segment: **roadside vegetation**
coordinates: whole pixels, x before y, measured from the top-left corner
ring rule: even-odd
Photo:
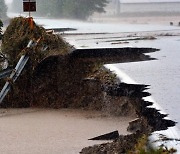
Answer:
[[[129,151],[128,154],[173,154],[177,152],[177,150],[173,148],[168,149],[168,148],[162,145],[162,146],[156,149],[149,147],[148,146],[148,135],[142,135],[138,140],[138,141],[135,146],[133,150]]]
[[[7,18],[7,14],[6,16],[7,11],[7,7],[4,0],[0,0],[0,19],[4,19]]]
[[[108,2],[107,0],[66,0],[55,0],[51,1],[47,0],[38,0],[37,7],[37,15],[49,17],[65,18],[78,19],[85,20],[94,13],[96,12],[101,13],[105,12],[104,8]],[[22,1],[23,0],[14,0],[12,4],[12,9],[17,12],[21,11]]]

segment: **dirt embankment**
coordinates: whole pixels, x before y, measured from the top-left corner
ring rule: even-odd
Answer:
[[[122,83],[118,85],[114,85],[107,88],[106,86],[105,90],[108,95],[116,97],[124,97],[129,100],[130,104],[132,105],[135,110],[137,115],[138,115],[138,118],[133,121],[129,123],[128,131],[132,132],[134,133],[129,135],[123,136],[121,136],[117,139],[111,143],[102,144],[84,148],[81,152],[81,154],[89,154],[93,153],[102,154],[115,153],[119,154],[124,153],[131,153],[130,151],[134,151],[133,153],[137,153],[141,152],[136,149],[135,150],[135,145],[139,143],[139,138],[143,137],[144,134],[148,136],[151,132],[163,130],[165,130],[169,127],[175,126],[175,122],[173,121],[164,119],[167,115],[160,114],[159,111],[153,108],[149,108],[147,107],[153,104],[152,102],[147,102],[143,100],[143,97],[149,96],[150,94],[146,92],[143,91],[147,89],[147,85],[131,85]],[[125,108],[122,110],[126,110],[126,106]]]
[[[138,139],[138,137],[145,133],[146,134],[155,130],[161,130],[166,128],[175,124],[173,121],[162,119],[167,115],[162,115],[154,109],[146,108],[152,103],[143,101],[143,97],[150,95],[150,94],[144,91],[148,88],[146,85],[130,85],[120,82],[113,73],[103,68],[103,64],[109,63],[120,62],[148,60],[152,60],[153,59],[144,53],[155,52],[157,49],[145,48],[126,48],[122,49],[80,50],[73,50],[60,37],[52,34],[47,34],[45,30],[37,26],[34,30],[28,30],[29,23],[23,18],[14,18],[5,33],[2,44],[2,50],[6,54],[10,64],[14,66],[17,61],[19,56],[23,54],[24,49],[30,39],[40,39],[40,42],[37,47],[33,49],[33,53],[29,52],[30,59],[23,72],[15,84],[12,85],[11,91],[5,99],[1,107],[40,107],[63,108],[79,108],[95,110],[99,110],[105,113],[118,116],[123,115],[136,115],[139,117],[135,123],[135,126],[131,125],[128,129],[137,133],[127,136],[122,136],[112,143],[105,144],[83,149],[82,153],[103,153],[113,152],[120,153],[133,148]],[[130,140],[132,144],[129,144]]]

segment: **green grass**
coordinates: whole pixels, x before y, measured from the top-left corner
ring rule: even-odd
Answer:
[[[139,139],[136,145],[135,146],[133,152],[132,150],[127,153],[130,154],[173,154],[177,152],[177,150],[173,148],[168,149],[167,147],[163,146],[159,147],[158,149],[148,148],[147,149],[148,141],[148,136],[146,135],[144,135],[140,138]]]

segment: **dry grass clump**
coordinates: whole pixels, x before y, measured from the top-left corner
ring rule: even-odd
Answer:
[[[33,56],[32,60],[34,60],[37,62],[41,61],[44,58],[48,55],[56,53],[57,54],[63,54],[67,52],[67,45],[60,36],[58,36],[51,34],[46,33],[45,29],[39,26],[33,21],[34,28],[33,29],[30,27],[30,23],[29,18],[17,17],[13,19],[12,19],[4,34],[2,42],[2,52],[7,56],[9,63],[9,64],[14,65],[18,61],[21,54],[23,54],[22,50],[25,48],[30,40],[36,40],[40,39],[40,41],[38,45],[33,51]]]

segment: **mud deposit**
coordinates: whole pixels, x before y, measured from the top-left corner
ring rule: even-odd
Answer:
[[[128,121],[132,120],[132,117],[112,117],[103,115],[101,112],[92,111],[88,111],[69,109],[60,109],[56,110],[48,109],[0,109],[0,130],[1,140],[0,149],[1,153],[7,153],[11,154],[15,153],[22,154],[26,153],[27,154],[37,153],[46,154],[50,153],[57,154],[59,153],[64,154],[76,154],[80,152],[82,148],[87,146],[96,144],[100,144],[104,142],[112,142],[110,141],[91,141],[87,139],[99,135],[103,133],[107,133],[111,131],[118,130],[122,136],[128,133],[126,129],[128,125]]]

